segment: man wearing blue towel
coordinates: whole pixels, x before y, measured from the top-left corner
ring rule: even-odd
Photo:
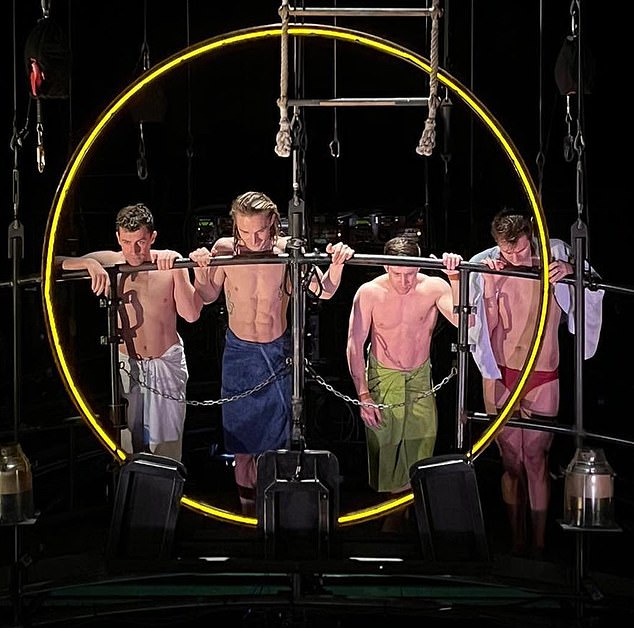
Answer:
[[[216,255],[247,255],[257,253],[279,254],[285,251],[288,238],[280,235],[280,213],[274,202],[264,193],[251,191],[240,195],[232,203],[230,213],[233,220],[233,236],[219,238],[210,250],[203,246],[190,253],[190,258],[198,265],[194,270],[195,288],[205,304],[215,301],[223,289],[229,318],[222,364],[222,398],[228,398],[243,393],[270,379],[270,383],[252,393],[223,405],[223,425],[225,450],[234,454],[234,468],[243,514],[254,514],[257,456],[264,452],[288,447],[291,428],[291,370],[286,362],[292,353],[290,333],[287,324],[287,311],[291,293],[286,264],[261,264],[208,266],[210,261]],[[326,252],[331,255],[331,264],[324,274],[317,268],[308,288],[322,299],[330,299],[340,284],[344,263],[355,253],[350,247],[340,242],[327,245]]]

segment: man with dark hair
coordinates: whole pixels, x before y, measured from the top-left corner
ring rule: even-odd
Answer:
[[[85,270],[90,274],[92,291],[97,295],[107,295],[110,288],[110,277],[104,267],[119,264],[138,266],[147,263],[156,263],[158,270],[121,274],[117,293],[121,302],[118,319],[120,337],[119,356],[124,368],[120,371],[123,393],[127,401],[127,423],[129,431],[122,434],[122,446],[131,453],[146,451],[180,460],[182,455],[182,440],[186,411],[185,396],[188,373],[182,340],[177,331],[178,315],[189,322],[198,320],[203,303],[191,283],[188,269],[173,269],[174,261],[182,257],[177,251],[151,249],[157,237],[152,214],[144,204],[125,206],[117,214],[115,222],[119,251],[101,250],[78,257],[57,257],[63,270]]]
[[[487,273],[472,273],[470,281],[471,300],[476,309],[475,323],[470,329],[471,342],[475,345],[473,357],[483,376],[483,394],[487,414],[495,414],[504,404],[515,386],[532,346],[537,314],[541,300],[541,285],[534,279]],[[522,554],[528,550],[526,529],[530,520],[532,542],[531,552],[536,556],[543,554],[550,487],[548,456],[553,436],[551,432],[509,427],[504,427],[497,437],[503,468],[502,493],[511,525],[513,553]],[[564,316],[568,316],[569,330],[574,333],[574,288],[558,281],[573,273],[569,248],[562,240],[550,239],[551,258],[548,262],[552,290],[541,347],[517,408],[521,419],[556,417],[559,410],[559,325]],[[470,261],[484,263],[492,270],[536,268],[540,264],[534,239],[531,218],[511,209],[505,209],[494,215],[490,231],[497,245],[474,256]],[[592,357],[596,350],[601,324],[601,307],[603,292],[586,290],[585,358]]]
[[[384,266],[385,273],[361,285],[355,295],[349,321],[347,356],[350,371],[360,402],[360,414],[366,428],[369,484],[375,491],[397,493],[409,489],[409,469],[415,462],[433,455],[437,432],[437,409],[432,387],[430,356],[431,339],[439,312],[456,327],[459,316],[452,311],[458,301],[459,276],[456,268],[462,258],[457,254],[445,253],[441,257],[450,281],[421,273],[416,266]],[[383,250],[386,255],[418,257],[420,253],[417,243],[410,238],[396,237],[386,243]],[[366,359],[365,345],[369,335],[370,341]],[[376,404],[387,404],[388,408],[380,409]]]
[[[287,328],[287,312],[291,291],[285,264],[261,264],[208,266],[215,255],[249,255],[255,253],[283,253],[288,238],[280,236],[280,214],[274,202],[266,194],[251,191],[240,195],[232,203],[230,213],[233,219],[233,237],[223,237],[216,241],[211,251],[202,246],[189,254],[198,267],[194,269],[196,289],[206,304],[216,300],[223,289],[229,318],[222,364],[222,397],[227,398],[247,392],[266,381],[271,381],[258,390],[223,405],[224,445],[227,451],[234,454],[234,469],[244,514],[252,514],[255,502],[257,456],[266,451],[289,447],[291,423],[291,371],[286,363],[291,354],[290,334]],[[308,288],[324,299],[330,299],[339,286],[344,264],[355,252],[341,242],[327,245],[326,250],[331,256],[331,264],[324,274],[317,268]]]

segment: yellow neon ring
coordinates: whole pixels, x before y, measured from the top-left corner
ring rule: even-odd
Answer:
[[[55,241],[65,202],[91,148],[108,125],[128,102],[151,82],[186,63],[209,53],[237,44],[281,36],[282,31],[279,24],[249,28],[225,34],[203,41],[173,55],[149,70],[117,96],[98,118],[94,126],[84,137],[72,155],[59,184],[47,222],[42,263],[43,307],[48,336],[59,372],[75,405],[105,446],[122,461],[126,461],[127,454],[119,448],[102,427],[72,377],[59,337],[52,299]],[[474,94],[449,74],[439,69],[437,76],[439,81],[460,97],[494,135],[513,165],[523,187],[532,210],[539,242],[540,260],[549,260],[549,241],[546,223],[536,187],[522,158],[505,130]],[[541,300],[538,321],[534,334],[533,346],[516,385],[497,418],[484,432],[468,454],[475,459],[491,442],[507,420],[524,387],[531,372],[541,344],[548,308],[548,264],[542,264],[540,276]],[[315,36],[344,41],[365,46],[408,62],[429,74],[432,68],[425,58],[403,47],[378,37],[339,27],[306,24],[301,26],[289,26],[288,34],[296,37]],[[411,492],[401,498],[388,501],[373,507],[341,515],[337,521],[342,525],[356,523],[378,516],[411,501],[413,497]],[[257,519],[241,516],[183,496],[182,504],[205,515],[247,525],[257,525]]]

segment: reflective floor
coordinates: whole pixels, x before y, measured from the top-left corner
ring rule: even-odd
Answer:
[[[492,449],[476,459],[475,468],[490,560],[442,561],[424,556],[414,508],[352,526],[339,526],[326,537],[313,530],[299,532],[284,528],[265,538],[261,526],[241,526],[217,520],[179,506],[167,546],[155,545],[150,537],[135,541],[140,552],[107,552],[109,539],[122,532],[111,524],[116,495],[113,468],[107,453],[95,447],[94,438],[80,423],[74,433],[75,461],[69,467],[63,443],[47,437],[50,461],[39,455],[34,470],[35,521],[2,528],[2,626],[157,625],[192,625],[203,620],[228,621],[241,626],[347,626],[360,621],[403,621],[412,626],[423,621],[440,626],[532,626],[623,625],[621,618],[630,616],[634,585],[627,560],[634,544],[632,506],[622,496],[632,494],[625,478],[616,478],[617,531],[570,531],[561,526],[564,479],[553,471],[553,486],[545,555],[538,558],[511,556],[507,524],[499,496],[500,463]],[[229,460],[210,456],[207,465],[218,468],[213,476],[218,503],[237,508],[238,503]],[[341,504],[361,503],[373,497],[358,481],[341,485]],[[128,514],[136,503],[127,503]]]

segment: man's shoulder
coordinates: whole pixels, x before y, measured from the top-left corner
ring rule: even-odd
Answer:
[[[82,259],[93,259],[104,265],[122,264],[126,262],[125,257],[122,251],[106,250],[100,250],[87,253],[79,257]]]
[[[366,296],[378,295],[385,291],[387,284],[387,274],[383,274],[361,284],[357,289],[357,293]]]
[[[232,255],[234,251],[234,239],[231,237],[221,237],[214,243],[213,248],[218,254],[223,255]]]
[[[278,236],[275,240],[274,247],[274,253],[282,253],[286,252],[286,248],[288,243],[290,239],[290,236]]]
[[[556,238],[550,238],[549,242],[550,246],[551,253],[556,254],[563,255],[567,256],[570,250],[570,247],[568,243],[560,239]]]
[[[450,286],[447,280],[442,277],[434,275],[430,275],[419,273],[417,280],[416,293],[420,295],[424,295],[432,291],[450,289]]]
[[[482,261],[489,256],[494,258],[499,256],[499,246],[493,246],[473,255],[469,260],[470,263],[477,263]]]

